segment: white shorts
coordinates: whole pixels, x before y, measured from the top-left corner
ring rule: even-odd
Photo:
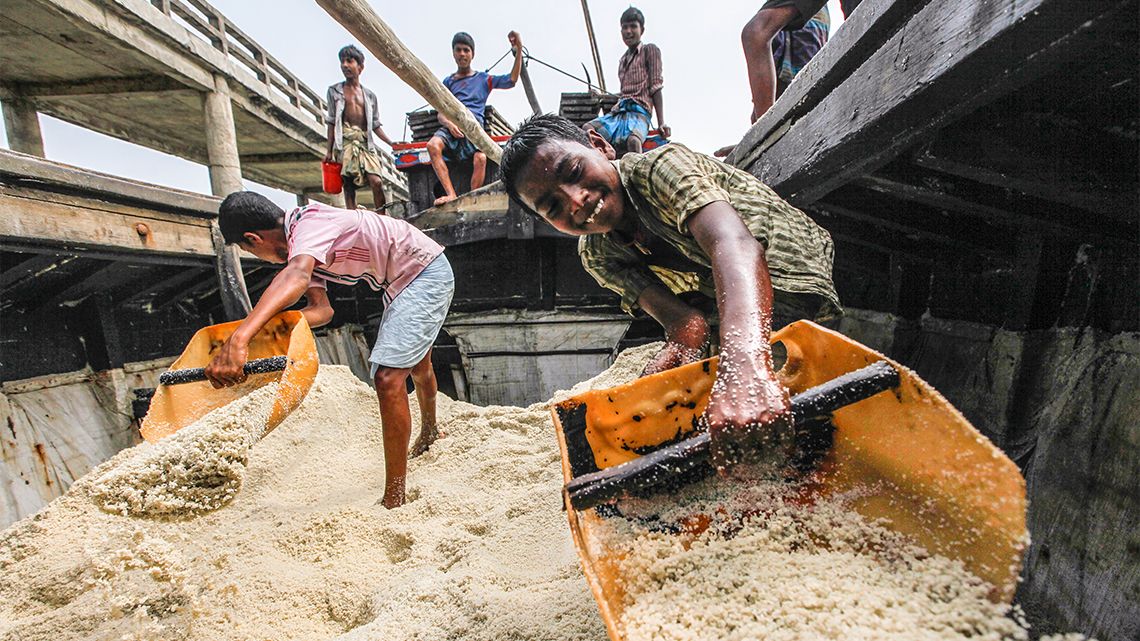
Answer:
[[[454,276],[448,260],[441,253],[387,305],[384,311],[379,327],[376,341],[370,356],[371,374],[374,378],[379,367],[406,369],[418,364],[431,348],[446,318],[454,290]]]

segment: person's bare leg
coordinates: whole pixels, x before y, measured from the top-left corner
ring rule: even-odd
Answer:
[[[378,209],[382,207],[387,203],[384,191],[383,182],[380,176],[375,174],[366,174],[370,185],[374,200],[374,209]]]
[[[640,138],[631,135],[626,141],[627,151],[631,153],[641,153],[643,148],[642,140]]]
[[[483,186],[485,180],[486,164],[486,156],[482,151],[478,151],[473,154],[472,160],[473,164],[471,183],[471,189],[474,190]]]
[[[741,35],[752,95],[753,109],[750,120],[754,122],[770,108],[775,99],[776,77],[775,66],[771,48],[771,43],[776,34],[798,16],[798,11],[793,5],[760,10],[745,26]]]
[[[436,401],[438,386],[431,360],[431,349],[412,369],[411,374],[415,384],[415,390],[419,404],[421,420],[421,430],[419,436],[410,451],[410,456],[415,457],[427,451],[437,438],[441,436],[438,431],[436,415]]]
[[[356,193],[355,186],[351,178],[344,176],[342,179],[343,191],[346,209],[355,209],[357,205],[356,200]]]
[[[444,143],[443,139],[437,136],[433,136],[427,144],[430,161],[439,181],[446,194],[436,199],[433,204],[437,206],[456,198],[456,194],[450,178],[449,171],[443,156]]]
[[[410,410],[407,398],[406,381],[410,369],[380,367],[375,375],[374,382],[379,402],[382,424],[386,475],[384,494],[382,500],[384,507],[391,509],[404,504],[409,440],[411,431]]]

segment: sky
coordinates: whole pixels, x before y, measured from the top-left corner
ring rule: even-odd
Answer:
[[[732,0],[644,0],[637,5],[646,16],[644,41],[657,44],[663,53],[664,109],[674,139],[706,154],[739,140],[748,128],[751,103],[739,33],[761,3]],[[530,55],[582,79],[585,65],[592,81],[596,81],[580,0],[483,0],[475,3],[452,0],[371,1],[371,5],[412,52],[441,78],[456,68],[450,52],[450,37],[457,31],[468,31],[477,43],[473,67],[483,71],[508,51],[507,32],[518,30]],[[328,85],[342,80],[336,53],[343,44],[361,44],[311,0],[212,0],[211,4],[268,51],[304,83],[323,96]],[[141,181],[209,194],[208,174],[205,166],[105,136],[40,115],[47,158]],[[362,82],[377,93],[385,131],[394,140],[406,140],[405,113],[423,106],[426,102],[363,48],[367,57]],[[617,92],[617,63],[625,47],[620,38],[619,19],[630,0],[590,0],[589,5],[608,91]],[[585,90],[583,84],[532,61],[528,68],[543,111],[557,112],[561,92]],[[521,83],[515,89],[494,91],[488,102],[515,124],[531,114]],[[290,194],[249,183],[247,187],[266,194],[283,206],[293,206],[297,200]],[[829,0],[833,34],[842,21],[838,0]],[[495,65],[491,73],[510,73],[510,57]],[[0,130],[0,144],[7,147],[7,139]]]

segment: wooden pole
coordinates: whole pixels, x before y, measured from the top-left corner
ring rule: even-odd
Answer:
[[[606,89],[603,71],[599,52],[597,46],[588,5],[587,0],[581,0],[582,7],[593,59],[597,75],[598,82],[598,86],[603,93],[606,93]]]
[[[521,67],[520,76],[527,99],[534,115],[539,115],[543,113],[535,91],[528,72],[525,62]]]
[[[368,4],[365,0],[316,0],[321,7],[364,45],[373,55],[424,98],[430,105],[457,125],[474,145],[486,154],[488,159],[497,163],[501,157],[501,149],[481,127],[470,112],[435,76],[428,67],[406,47]]]

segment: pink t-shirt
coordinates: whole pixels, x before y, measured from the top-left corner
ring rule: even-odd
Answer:
[[[309,286],[326,288],[326,281],[352,285],[363,282],[374,290],[383,292],[386,303],[391,301],[433,260],[443,252],[443,248],[417,228],[405,221],[363,210],[346,210],[315,203],[288,211],[284,224],[290,259],[299,255],[310,255],[318,261]]]

